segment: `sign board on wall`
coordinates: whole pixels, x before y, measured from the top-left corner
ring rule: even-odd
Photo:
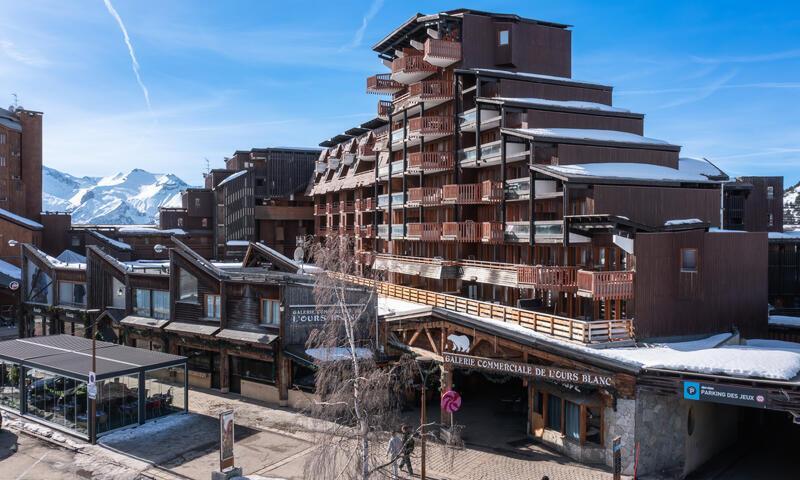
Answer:
[[[729,385],[691,381],[683,381],[683,398],[689,400],[701,401],[759,408],[768,408],[767,393],[765,390],[752,388]]]
[[[558,382],[606,387],[612,387],[614,383],[613,376],[587,371],[571,370],[547,366],[509,361],[505,360],[471,356],[445,352],[443,356],[444,362],[457,367],[486,370],[511,375],[538,378]]]

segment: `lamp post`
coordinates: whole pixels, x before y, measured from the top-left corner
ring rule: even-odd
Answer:
[[[94,395],[90,397],[90,416],[88,420],[91,422],[91,427],[89,431],[89,435],[90,443],[94,444],[96,440],[96,390]],[[99,320],[100,319],[95,319],[90,325],[92,340],[92,364],[91,373],[96,372],[96,335],[95,328]],[[85,311],[88,314],[99,313],[100,309],[90,309]]]

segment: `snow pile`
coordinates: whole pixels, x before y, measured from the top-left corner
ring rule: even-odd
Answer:
[[[49,211],[66,211],[71,213],[73,224],[151,224],[157,221],[159,207],[181,206],[181,191],[190,186],[172,174],[154,174],[141,169],[134,169],[127,173],[120,173],[107,177],[75,177],[49,167],[43,167],[43,209]]]
[[[800,317],[787,316],[775,315],[768,316],[770,325],[785,326],[796,327],[800,327]],[[800,346],[800,344],[797,345]]]
[[[795,240],[800,241],[800,230],[798,231],[774,232],[768,232],[769,239],[780,240]]]
[[[525,129],[512,129],[525,136],[553,138],[556,139],[577,140],[606,142],[629,143],[644,145],[671,146],[668,142],[631,133],[611,130],[586,129],[564,128],[529,128]]]
[[[97,232],[92,232],[93,235],[120,250],[129,251],[133,250],[129,244],[111,238],[101,233]]]
[[[67,249],[57,256],[56,259],[64,263],[86,263],[86,257],[77,253]]]
[[[699,219],[695,218],[689,219],[678,219],[668,220],[663,224],[666,226],[687,225],[704,223]]]
[[[138,226],[132,227],[121,227],[118,229],[118,233],[123,234],[146,235],[184,235],[187,233],[182,229],[160,229],[156,227]]]
[[[496,97],[491,99],[507,102],[512,102],[516,104],[524,104],[534,106],[548,106],[587,110],[620,113],[630,113],[630,110],[611,106],[599,103],[583,101],[562,101],[550,100],[539,98],[522,98],[500,97]]]
[[[800,230],[800,183],[786,189],[783,196],[784,214],[784,225],[787,230]]]
[[[680,159],[678,169],[658,165],[637,163],[598,163],[567,165],[549,165],[539,167],[559,174],[570,176],[609,178],[617,178],[633,180],[662,181],[702,183],[715,182],[719,176],[724,174],[708,162],[702,161],[708,166],[698,165],[694,159]]]

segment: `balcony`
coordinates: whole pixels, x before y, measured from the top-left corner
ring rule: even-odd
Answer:
[[[391,74],[386,73],[384,74],[378,74],[367,78],[367,93],[380,94],[393,94],[402,90],[405,86],[391,79]]]
[[[315,173],[324,173],[327,169],[327,163],[319,163],[319,162],[315,164]]]
[[[575,292],[577,289],[577,274],[578,268],[569,266],[541,266],[517,265],[517,281],[520,287],[534,288],[558,292]]]
[[[503,187],[501,182],[491,180],[487,180],[481,183],[481,200],[486,203],[496,203],[500,202],[503,197],[504,191]]]
[[[482,197],[482,184],[450,184],[442,186],[442,204],[478,204],[483,202]]]
[[[355,230],[354,229],[354,225],[349,225],[343,224],[339,226],[339,234],[342,235],[354,235]]]
[[[355,160],[355,155],[356,154],[352,153],[347,152],[349,153],[343,153],[342,156],[342,164],[345,166],[352,166]]]
[[[373,269],[423,277],[435,279],[453,279],[458,277],[458,267],[456,263],[440,259],[420,257],[415,257],[387,254],[376,254]]]
[[[457,42],[430,38],[424,42],[423,58],[428,63],[442,68],[447,67],[461,60],[462,52],[461,42]]]
[[[426,116],[411,118],[409,121],[409,137],[424,137],[428,139],[438,138],[453,134],[454,130],[453,125],[453,118],[450,116],[444,116],[424,115]]]
[[[359,159],[364,160],[373,160],[378,151],[375,147],[375,141],[364,144],[358,147],[358,155]]]
[[[371,266],[374,262],[375,256],[374,252],[370,251],[359,251],[355,253],[355,258],[357,262],[363,265],[367,266]]]
[[[426,223],[411,223],[407,224],[407,230],[406,239],[410,240],[429,241],[440,241],[442,234],[442,224],[433,222],[428,222]]]
[[[501,222],[483,222],[481,225],[481,242],[492,244],[500,244],[504,242],[504,232]]]
[[[371,224],[367,225],[361,225],[358,230],[358,233],[360,237],[365,238],[373,238],[375,235],[375,230],[374,225]]]
[[[633,298],[634,290],[634,271],[599,271],[579,270],[577,274],[577,289],[578,295],[586,297],[591,297],[597,300],[625,300]]]
[[[481,155],[480,164],[478,164],[477,151],[477,147],[471,147],[461,150],[460,155],[460,160],[463,166],[470,167],[483,166],[483,164],[495,165],[501,163],[501,149],[502,151],[501,141],[496,141],[490,143],[482,144],[480,151]],[[518,143],[507,142],[506,147],[506,160],[511,159],[526,152],[526,148],[524,144]]]
[[[435,206],[441,204],[441,189],[433,187],[418,187],[408,189],[408,195],[406,203],[406,207],[425,206]]]
[[[410,104],[414,104],[423,103],[429,107],[435,106],[453,98],[453,82],[445,80],[424,80],[410,85],[407,97],[406,102]]]
[[[326,204],[315,204],[314,207],[314,214],[315,216],[319,216],[326,215],[327,213],[327,208]]]
[[[442,225],[442,240],[466,243],[476,242],[480,242],[481,238],[481,224],[470,221],[465,222],[444,222]]]
[[[409,154],[408,159],[408,170],[415,172],[421,171],[427,173],[454,169],[453,152],[414,152]]]
[[[327,215],[331,215],[339,212],[339,203],[337,202],[331,202],[333,203],[328,203],[326,206],[326,213]]]
[[[402,208],[404,205],[404,197],[403,192],[400,192],[391,194],[392,204],[392,209],[398,208]],[[379,195],[378,199],[377,208],[380,209],[384,209],[388,208],[389,202],[389,194],[382,194],[384,195]]]
[[[407,54],[392,61],[392,67],[391,79],[402,84],[408,85],[419,81],[431,75],[437,71],[437,67],[425,61],[422,55],[409,55]]]
[[[516,266],[513,264],[472,260],[460,260],[459,264],[462,270],[462,279],[464,280],[487,284],[504,286],[517,288],[517,277]]]
[[[339,214],[354,213],[355,211],[355,203],[352,201],[344,201],[339,203]]]
[[[392,177],[402,173],[403,169],[403,160],[398,160],[393,162],[389,165],[384,165],[379,167],[378,172],[379,178],[388,178],[391,169]]]
[[[405,232],[402,224],[393,224],[391,226],[392,240],[400,239],[404,238],[404,234]],[[378,237],[384,239],[388,239],[389,229],[389,224],[379,224],[378,227]]]
[[[392,102],[387,100],[379,100],[377,104],[377,116],[383,120],[388,120],[389,115],[392,109]]]
[[[358,199],[355,202],[355,210],[359,212],[369,212],[375,210],[375,201],[373,197]]]

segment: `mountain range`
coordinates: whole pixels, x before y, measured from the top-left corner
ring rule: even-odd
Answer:
[[[800,182],[784,191],[784,224],[787,229],[800,229]]]
[[[134,169],[127,173],[120,173],[105,177],[77,177],[46,166],[43,169],[43,211],[66,211],[72,213],[72,222],[78,224],[153,224],[158,222],[158,208],[162,206],[181,206],[180,192],[190,186],[178,177],[172,174],[151,173],[141,169]]]

